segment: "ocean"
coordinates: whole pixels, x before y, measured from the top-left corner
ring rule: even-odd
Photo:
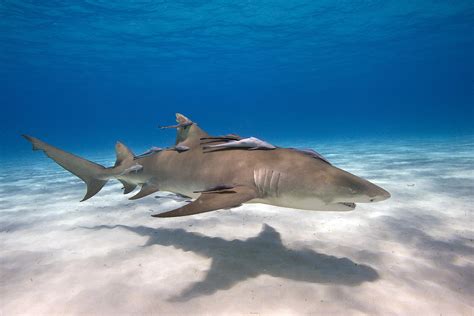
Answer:
[[[6,1],[0,2],[0,164],[0,315],[78,314],[99,315],[133,314],[390,315],[430,314],[471,315],[474,311],[474,215],[474,4],[470,1],[443,2],[433,1],[122,1],[118,3],[97,0],[71,1]],[[370,181],[390,192],[391,199],[375,203],[361,203],[351,212],[317,212],[256,203],[178,218],[154,218],[149,215],[175,209],[189,202],[184,198],[163,190],[132,202],[122,194],[122,184],[112,180],[93,198],[81,203],[87,186],[40,152],[33,152],[23,133],[108,167],[115,165],[115,141],[121,141],[138,155],[153,146],[166,147],[174,145],[176,130],[158,127],[175,124],[175,112],[183,113],[212,135],[236,134],[257,137],[281,147],[309,148],[318,151],[335,166]]]

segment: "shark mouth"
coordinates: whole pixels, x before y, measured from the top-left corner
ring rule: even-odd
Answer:
[[[343,205],[351,209],[355,209],[356,205],[355,203],[351,202],[340,202],[336,204],[338,204]]]

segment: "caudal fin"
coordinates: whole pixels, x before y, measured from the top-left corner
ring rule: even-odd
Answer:
[[[106,183],[108,179],[105,167],[54,147],[36,138],[26,135],[21,135],[26,139],[31,142],[33,146],[33,150],[42,150],[49,157],[65,169],[69,171],[84,181],[87,186],[87,192],[81,202],[90,198],[100,191]]]

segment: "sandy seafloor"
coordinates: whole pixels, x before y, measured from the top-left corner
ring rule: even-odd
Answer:
[[[39,153],[3,161],[0,176],[0,249],[0,315],[28,314],[33,315],[72,314],[92,315],[157,314],[281,314],[472,315],[474,311],[474,245],[473,241],[474,169],[474,143],[472,138],[429,140],[431,141],[353,142],[321,145],[308,141],[285,145],[312,147],[324,154],[337,166],[369,179],[390,191],[392,199],[374,204],[359,204],[354,212],[315,212],[281,208],[258,204],[249,204],[230,210],[222,210],[190,217],[159,219],[150,217],[151,213],[172,209],[184,203],[155,195],[136,201],[129,201],[120,193],[121,185],[112,180],[96,197],[80,204],[85,188],[82,182]],[[85,157],[112,165],[114,159],[112,148],[102,155],[94,153]]]

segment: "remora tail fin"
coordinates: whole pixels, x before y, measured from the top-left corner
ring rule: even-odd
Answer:
[[[54,147],[36,138],[26,135],[21,135],[26,139],[31,142],[33,146],[33,150],[41,150],[45,152],[45,154],[65,169],[69,171],[84,181],[87,186],[87,192],[81,202],[90,198],[100,191],[106,183],[108,179],[105,167]]]

